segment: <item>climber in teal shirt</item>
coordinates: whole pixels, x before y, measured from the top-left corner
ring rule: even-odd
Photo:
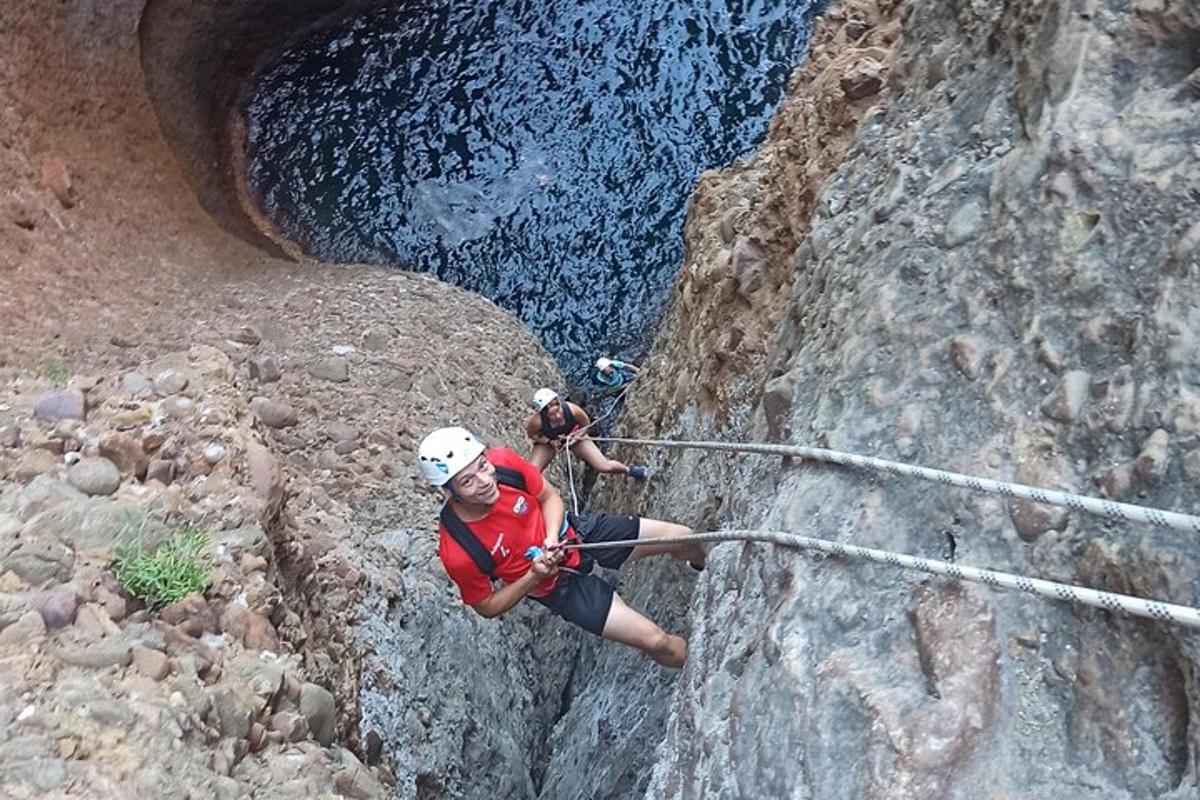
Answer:
[[[618,360],[601,357],[595,363],[596,370],[593,375],[595,382],[609,389],[617,389],[625,384],[635,380],[638,374],[638,366]]]

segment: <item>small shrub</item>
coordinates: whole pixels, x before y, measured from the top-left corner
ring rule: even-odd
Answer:
[[[67,362],[60,360],[50,360],[43,363],[41,371],[43,377],[59,385],[65,384],[67,380],[71,377],[71,367]]]
[[[158,610],[191,594],[204,591],[212,582],[212,568],[209,552],[209,540],[205,530],[189,526],[176,533],[151,553],[145,550],[141,541],[118,544],[115,548],[114,573],[119,583],[134,597],[142,601],[152,610]]]

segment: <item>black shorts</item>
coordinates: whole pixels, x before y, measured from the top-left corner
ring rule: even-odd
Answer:
[[[632,546],[584,551],[579,574],[561,571],[553,592],[549,596],[534,599],[562,618],[596,635],[601,635],[612,604],[614,589],[607,581],[589,573],[592,561],[608,568],[617,568],[627,560],[632,551]],[[637,539],[640,523],[639,517],[624,515],[571,515],[570,520],[575,532],[587,543],[604,542]]]

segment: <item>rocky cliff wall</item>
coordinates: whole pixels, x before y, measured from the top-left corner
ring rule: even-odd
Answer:
[[[847,65],[840,100],[814,74],[796,82],[764,149],[748,163],[702,180],[688,224],[688,253],[673,305],[622,427],[626,433],[668,437],[796,441],[1190,511],[1200,510],[1197,408],[1200,242],[1194,211],[1200,187],[1199,15],[1194,3],[1144,0],[1140,2],[914,3],[898,9],[904,34],[895,55],[858,54],[892,67],[831,173],[811,175],[776,155],[808,147],[810,128],[791,126],[789,110],[847,99],[870,64]],[[573,704],[558,734],[589,741],[588,762],[564,757],[551,765],[551,779],[584,797],[1046,797],[1192,797],[1197,789],[1195,636],[1183,630],[893,570],[757,546],[718,547],[688,603],[675,597],[684,579],[668,567],[635,569],[624,590],[634,601],[691,630],[690,660],[674,686],[655,669],[603,648],[589,657],[597,680]],[[1188,537],[885,477],[763,457],[655,453],[659,474],[640,501],[645,511],[705,527],[758,525],[941,559],[953,540],[959,562],[1194,604],[1200,552]],[[849,4],[828,18],[842,49],[892,23],[887,9]],[[600,502],[626,506],[636,498],[611,495]]]
[[[0,8],[0,468],[0,797],[444,796],[486,773],[511,796],[531,796],[546,728],[557,713],[574,640],[543,636],[534,661],[512,644],[533,638],[527,617],[487,625],[465,613],[432,557],[436,498],[413,481],[416,440],[432,422],[455,421],[513,445],[531,389],[560,380],[552,362],[521,324],[484,299],[407,272],[287,263],[256,245],[220,194],[224,179],[214,127],[221,80],[245,53],[266,46],[332,4],[311,3],[287,16],[273,3],[8,3]],[[210,535],[217,567],[214,587],[165,615],[151,615],[116,585],[111,572],[112,547],[133,518],[156,530],[198,525]],[[460,666],[468,656],[482,661],[503,691],[463,680]]]

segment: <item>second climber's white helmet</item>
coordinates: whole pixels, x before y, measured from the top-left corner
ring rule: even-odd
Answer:
[[[601,357],[596,360],[595,364],[596,368],[600,370],[604,370],[612,366],[612,360],[606,357]]]
[[[531,406],[539,412],[552,402],[558,399],[558,395],[554,390],[547,388],[541,388],[534,393],[531,402]]]
[[[447,427],[435,430],[426,436],[419,445],[418,460],[420,471],[427,482],[434,486],[443,486],[456,474],[469,465],[481,454],[485,451],[485,445],[472,433],[463,427]]]

